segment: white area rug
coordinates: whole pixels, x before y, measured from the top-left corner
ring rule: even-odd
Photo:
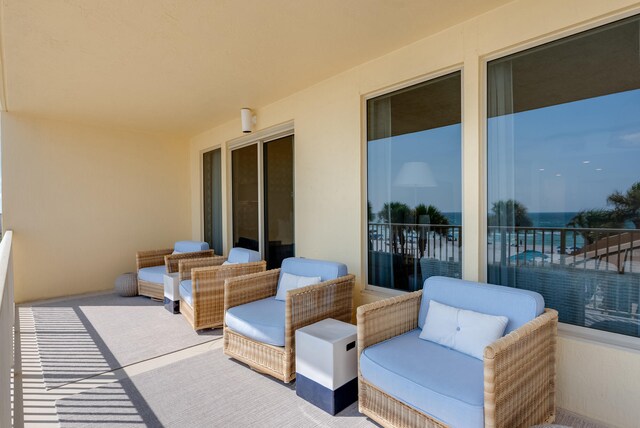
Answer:
[[[143,427],[337,427],[373,427],[378,426],[359,413],[355,403],[334,417],[297,396],[293,385],[287,385],[251,370],[247,367],[224,356],[220,348],[130,378],[59,400],[56,404],[61,427]]]
[[[172,352],[219,338],[222,333],[222,329],[208,330],[199,334],[192,329],[182,315],[171,314],[159,303],[144,297],[121,297],[114,294],[105,294],[36,305],[32,306],[39,352],[46,386],[50,389]]]

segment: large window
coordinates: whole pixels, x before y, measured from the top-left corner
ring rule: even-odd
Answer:
[[[368,212],[368,284],[402,290],[414,290],[422,288],[423,281],[430,276],[439,275],[461,277],[461,73],[457,72],[368,100],[367,105],[367,190]]]
[[[640,336],[638,301],[640,285],[640,137],[640,19],[634,17],[490,62],[488,66],[488,239],[487,246],[489,282],[538,291],[544,296],[547,306],[558,310],[561,322],[633,336]]]

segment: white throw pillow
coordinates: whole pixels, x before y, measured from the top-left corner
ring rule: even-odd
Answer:
[[[172,253],[172,255],[181,254],[183,254],[183,252],[177,251],[174,250]]]
[[[307,286],[317,284],[321,282],[321,277],[318,276],[314,277],[308,277],[295,275],[284,272],[280,278],[278,286],[277,293],[275,299],[278,300],[285,301],[287,291],[290,290]]]
[[[226,261],[225,260],[222,264],[223,266],[228,265],[233,265],[238,264],[238,263]]]
[[[502,316],[495,316],[453,307],[431,300],[429,304],[429,308],[423,329],[419,337],[439,344],[479,359],[483,360],[484,348],[503,336],[509,318]]]

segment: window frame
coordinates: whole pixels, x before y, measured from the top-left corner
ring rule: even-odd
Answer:
[[[478,261],[480,265],[478,282],[486,283],[488,274],[488,257],[487,250],[488,228],[487,215],[488,203],[487,199],[488,191],[488,65],[491,61],[515,54],[585,32],[635,16],[640,16],[640,10],[636,9],[613,13],[604,17],[595,18],[560,30],[545,34],[511,46],[478,56],[480,72],[480,93],[478,113],[480,137],[479,146],[481,163],[479,180],[480,186],[479,237],[480,247],[478,253]],[[640,351],[640,338],[591,328],[558,322],[558,332],[560,337],[568,338],[625,350]]]
[[[226,197],[226,206],[227,220],[222,222],[227,229],[225,235],[228,248],[225,246],[227,253],[233,245],[233,201],[232,178],[232,151],[253,145],[257,145],[258,169],[258,224],[259,248],[261,256],[264,258],[265,254],[264,231],[264,181],[263,148],[264,144],[277,139],[289,136],[294,136],[294,196],[296,193],[295,166],[295,132],[294,121],[289,121],[227,141],[225,151],[226,154],[225,173],[228,189]],[[295,198],[294,200],[294,214],[295,212]]]
[[[410,291],[388,288],[370,284],[368,276],[368,218],[367,214],[368,190],[367,176],[368,172],[368,149],[367,102],[371,99],[433,80],[456,72],[460,72],[461,118],[461,137],[460,141],[461,155],[461,187],[462,211],[464,212],[464,108],[465,99],[464,94],[465,77],[463,64],[456,64],[445,68],[375,90],[361,95],[361,103],[360,107],[361,115],[361,207],[361,274],[364,286],[362,292],[383,297],[404,295]],[[461,271],[464,278],[464,264],[466,259],[463,242]],[[461,227],[464,231],[464,213],[461,219]]]

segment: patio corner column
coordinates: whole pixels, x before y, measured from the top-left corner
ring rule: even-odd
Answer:
[[[462,251],[463,267],[462,274],[464,279],[475,281],[485,281],[484,259],[485,255],[483,244],[485,239],[484,201],[485,195],[483,125],[482,119],[484,110],[482,106],[483,74],[476,44],[477,33],[474,26],[466,26],[464,32],[464,59],[462,96],[463,104],[462,161],[462,225]]]

